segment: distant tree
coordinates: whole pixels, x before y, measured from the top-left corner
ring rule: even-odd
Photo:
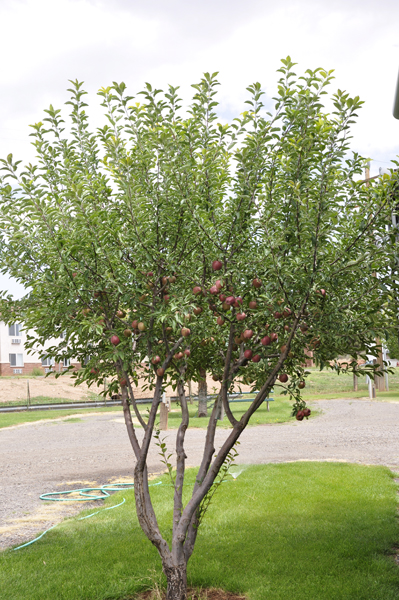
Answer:
[[[349,131],[362,101],[338,90],[331,98],[335,111],[328,115],[321,101],[333,76],[320,68],[297,78],[290,58],[283,59],[273,113],[265,112],[260,83],[248,87],[247,111],[226,125],[217,122],[216,75],[204,74],[185,117],[181,115],[177,88],[170,87],[165,94],[147,84],[136,100],[126,95],[124,83],[100,90],[108,123],[94,133],[90,131],[82,83],[72,82],[71,129],[67,135],[60,111],[50,107],[43,122],[32,126],[38,164],[23,167],[10,156],[2,162],[0,267],[27,287],[28,293],[18,302],[2,294],[2,318],[10,322],[17,319],[37,332],[30,340],[31,347],[65,331],[65,340],[45,352],[55,359],[78,357],[84,366],[76,375],[76,383],[100,381],[105,375],[112,380],[111,389],[121,388],[126,427],[136,460],[134,473],[136,508],[140,526],[159,552],[168,584],[167,600],[186,599],[187,569],[204,511],[246,425],[276,384],[282,386],[293,399],[293,414],[300,420],[309,413],[300,395],[305,383],[304,351],[310,348],[319,367],[353,370],[359,357],[375,350],[375,336],[385,328],[390,258],[384,244],[392,203],[390,175],[368,188],[355,180],[362,175],[364,160],[357,154],[349,154]],[[177,389],[182,417],[176,440],[175,470],[171,472],[174,487],[173,532],[170,541],[161,533],[149,493],[147,459],[163,389],[170,383]],[[204,369],[222,382],[209,419],[201,464],[188,502],[184,506],[185,435],[189,422],[185,385],[189,379],[197,380]],[[229,406],[228,391],[241,381],[260,391],[238,421]],[[139,413],[132,390],[140,375],[154,397],[147,420]],[[216,421],[222,405],[232,426],[221,448],[215,452]],[[138,438],[131,413],[132,408],[145,433]],[[339,354],[353,357],[345,367],[334,362]],[[373,375],[374,365],[356,371]]]

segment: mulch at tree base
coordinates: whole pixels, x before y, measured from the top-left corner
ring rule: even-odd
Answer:
[[[221,589],[211,588],[206,589],[200,588],[188,588],[187,600],[247,600],[245,596],[235,594]],[[165,600],[166,591],[164,589],[160,594],[158,590],[148,590],[127,600]]]

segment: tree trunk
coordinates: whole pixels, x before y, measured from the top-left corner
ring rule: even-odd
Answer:
[[[187,600],[187,565],[184,563],[171,566],[162,566],[167,579],[167,585],[166,600]]]
[[[353,389],[356,393],[358,390],[358,378],[355,372],[353,372]]]
[[[198,417],[207,417],[207,392],[206,373],[205,369],[200,369],[199,373],[200,375],[200,379],[198,383]]]

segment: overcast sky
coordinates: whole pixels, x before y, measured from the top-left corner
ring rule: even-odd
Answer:
[[[43,119],[43,111],[50,103],[60,109],[68,98],[69,79],[84,80],[95,126],[100,123],[99,99],[95,96],[98,89],[115,81],[125,81],[130,95],[135,95],[146,81],[157,87],[180,85],[183,98],[190,99],[190,84],[197,82],[205,71],[219,71],[221,84],[219,96],[221,119],[230,119],[244,110],[245,89],[248,84],[259,81],[270,100],[275,90],[280,59],[290,54],[299,71],[319,67],[335,70],[334,90],[340,88],[366,101],[354,130],[353,149],[373,159],[372,174],[390,166],[390,161],[399,154],[399,122],[391,115],[399,61],[399,2],[394,0],[334,0],[324,1],[264,0],[65,0],[0,0],[0,54],[1,58],[0,97],[0,158],[10,153],[24,162],[35,160],[29,137],[29,125]],[[17,291],[0,276],[0,289],[5,286]]]

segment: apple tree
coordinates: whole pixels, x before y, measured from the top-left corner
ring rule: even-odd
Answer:
[[[36,332],[29,341],[31,347],[64,333],[64,339],[46,352],[57,360],[70,356],[80,360],[82,368],[74,374],[77,382],[98,382],[107,375],[116,391],[121,388],[125,423],[136,461],[134,476],[137,516],[143,531],[158,550],[167,580],[167,600],[186,599],[187,565],[192,554],[204,510],[243,430],[274,386],[281,385],[293,400],[293,414],[300,421],[310,413],[300,395],[306,384],[305,354],[311,351],[319,368],[374,373],[375,366],[357,367],[358,359],[374,351],[376,335],[382,333],[388,319],[384,308],[389,290],[391,256],[385,240],[392,207],[393,174],[367,187],[361,181],[364,158],[350,151],[350,129],[362,102],[341,91],[327,95],[333,74],[320,68],[297,77],[291,58],[283,59],[275,98],[265,104],[260,83],[249,85],[246,111],[227,124],[217,119],[217,74],[206,74],[196,86],[191,104],[183,113],[177,87],[164,92],[149,85],[134,98],[127,95],[123,82],[99,90],[106,118],[103,128],[91,131],[81,82],[72,82],[68,129],[59,110],[50,106],[43,121],[31,126],[38,163],[23,166],[10,155],[2,163],[0,268],[26,285],[26,296],[17,302],[3,292],[1,303],[2,318],[10,322],[17,319]],[[161,533],[149,492],[147,458],[163,391],[170,383],[177,389],[182,419],[176,434],[172,539]],[[205,436],[203,455],[189,500],[184,504],[185,436],[189,423],[185,383],[206,371],[220,382],[220,391],[214,403]],[[229,406],[229,392],[242,382],[258,391],[240,420]],[[138,411],[133,388],[140,376],[153,398],[147,419]],[[222,406],[231,424],[222,447],[215,453],[216,420]],[[325,96],[333,108],[329,114],[322,101]],[[338,356],[350,356],[345,364],[338,363]],[[132,409],[141,425],[133,425]]]

